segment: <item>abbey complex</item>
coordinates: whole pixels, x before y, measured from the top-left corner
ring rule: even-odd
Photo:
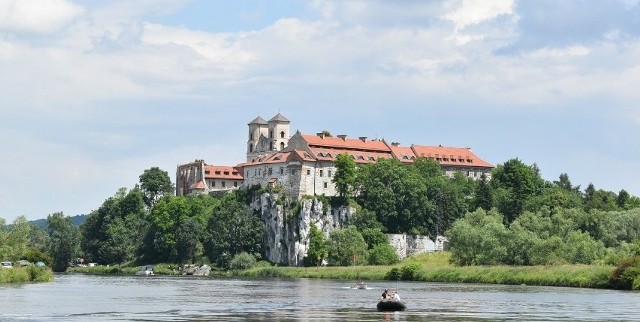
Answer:
[[[473,179],[479,179],[483,174],[489,179],[493,166],[475,155],[470,148],[419,145],[401,146],[395,142],[390,143],[382,139],[370,139],[366,137],[350,138],[345,135],[331,136],[327,131],[314,134],[304,134],[299,131],[291,135],[288,119],[279,113],[268,121],[258,117],[248,124],[248,138],[246,150],[246,161],[234,166],[208,165],[203,159],[178,166],[176,176],[176,195],[180,196],[195,193],[205,193],[232,190],[240,187],[280,185],[289,196],[299,198],[305,195],[313,196],[317,195],[336,196],[337,192],[332,178],[336,171],[334,164],[337,155],[346,153],[352,157],[358,165],[374,162],[382,158],[393,158],[405,163],[412,163],[416,158],[423,157],[437,161],[441,166],[444,175],[451,176],[457,171]]]

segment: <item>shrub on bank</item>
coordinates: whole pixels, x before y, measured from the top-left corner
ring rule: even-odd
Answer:
[[[610,282],[613,287],[617,289],[630,290],[640,290],[640,256],[635,256],[623,260],[619,263],[611,275]]]
[[[50,268],[44,267],[38,267],[34,265],[31,265],[23,267],[15,267],[11,269],[0,269],[0,283],[16,283],[39,282],[49,282],[53,280],[53,274]]]

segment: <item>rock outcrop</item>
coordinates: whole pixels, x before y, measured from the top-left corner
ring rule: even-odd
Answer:
[[[251,204],[252,211],[259,215],[264,225],[263,240],[265,258],[274,263],[290,266],[303,266],[303,260],[307,253],[309,242],[310,225],[314,225],[328,237],[329,233],[336,229],[343,228],[347,221],[355,212],[354,208],[346,207],[332,208],[317,199],[303,199],[298,202],[298,207],[283,207],[287,203],[284,198],[280,199],[279,195],[264,193]]]

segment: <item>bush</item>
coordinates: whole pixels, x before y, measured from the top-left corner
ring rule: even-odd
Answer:
[[[612,272],[610,280],[612,287],[619,289],[627,290],[636,289],[634,290],[640,289],[640,256],[635,256],[623,260],[617,265],[616,269]]]
[[[374,248],[368,251],[368,261],[370,265],[391,265],[396,263],[399,261],[398,256],[394,247],[389,244],[381,244],[374,246]]]
[[[401,276],[400,268],[394,267],[385,274],[385,279],[390,280],[400,280]]]
[[[229,265],[231,269],[248,269],[253,268],[256,264],[256,258],[252,255],[246,252],[242,252],[234,256]]]

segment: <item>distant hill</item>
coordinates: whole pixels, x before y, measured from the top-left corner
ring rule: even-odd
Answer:
[[[85,222],[88,216],[89,215],[80,215],[72,216],[70,217],[72,221],[75,226],[80,226],[81,224]],[[44,230],[47,229],[47,219],[40,219],[36,220],[30,221],[30,223],[35,225],[40,228]]]

